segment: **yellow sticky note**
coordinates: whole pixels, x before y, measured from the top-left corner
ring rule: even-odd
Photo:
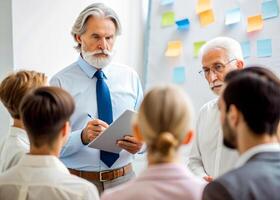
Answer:
[[[255,15],[257,16],[252,16],[248,17],[247,22],[248,22],[247,31],[247,32],[251,32],[255,31],[260,30],[263,28],[263,20],[261,15]]]
[[[175,13],[171,11],[163,13],[162,18],[161,25],[164,26],[170,26],[174,24],[175,22]]]
[[[196,6],[196,13],[199,14],[208,10],[212,9],[211,0],[198,0],[198,2]]]
[[[166,52],[165,51],[165,56],[170,57],[175,57],[181,55],[182,51],[182,42],[180,41],[170,41],[169,43],[168,41],[168,46]]]
[[[199,14],[200,22],[201,26],[203,26],[203,27],[208,25],[214,22],[215,20],[214,14],[212,9],[205,11]]]

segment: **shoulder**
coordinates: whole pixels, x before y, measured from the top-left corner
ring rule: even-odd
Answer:
[[[138,75],[136,71],[131,67],[127,65],[117,63],[113,63],[110,65],[110,69],[109,69],[112,73],[116,73],[124,75],[129,75],[133,77],[138,78]]]
[[[61,80],[67,78],[65,79],[69,78],[73,78],[71,77],[77,75],[77,73],[81,73],[81,70],[77,62],[75,62],[70,65],[66,67],[57,73],[51,78],[50,83],[54,82],[55,81]]]
[[[217,106],[218,98],[216,98],[204,104],[201,108],[199,112],[202,113],[208,112],[209,111],[216,110],[217,108]]]
[[[94,184],[93,184],[86,180],[71,174],[65,174],[63,178],[60,179],[62,185],[64,185],[64,187],[80,193],[84,195],[85,196],[98,196],[98,192],[97,189]]]
[[[126,183],[116,187],[106,190],[105,191],[102,195],[101,198],[102,200],[121,199],[123,200],[128,199],[132,199],[136,197],[138,198],[136,199],[142,199],[141,197],[143,196],[143,200],[146,197],[145,192],[143,195],[143,190],[144,191],[146,187],[142,185],[139,185],[138,178],[136,178]],[[142,189],[137,189],[137,188],[141,188]]]

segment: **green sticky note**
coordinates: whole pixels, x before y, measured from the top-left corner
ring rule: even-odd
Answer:
[[[193,46],[194,44],[194,57],[197,58],[199,54],[199,52],[201,48],[206,42],[207,41],[197,41],[199,42],[194,42]]]
[[[175,21],[175,13],[171,11],[163,13],[162,18],[161,24],[163,27],[166,26],[170,26],[174,25]]]

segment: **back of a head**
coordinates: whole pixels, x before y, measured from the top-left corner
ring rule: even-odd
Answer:
[[[232,72],[232,74],[229,74],[227,78],[227,85],[223,93],[223,98],[225,102],[227,111],[231,105],[235,105],[239,111],[243,114],[245,120],[249,128],[256,134],[264,134],[262,133],[276,134],[277,128],[280,118],[280,82],[279,78],[267,69],[263,69],[256,67],[249,70],[237,72]]]
[[[200,58],[202,61],[202,58],[205,54],[214,49],[220,48],[225,50],[229,59],[245,60],[243,58],[242,49],[240,43],[232,38],[228,37],[217,37],[213,39],[204,44],[200,50]]]
[[[149,91],[145,96],[140,108],[138,118],[138,122],[140,130],[147,145],[148,151],[151,154],[153,154],[154,162],[158,163],[162,163],[170,161],[174,156],[186,135],[186,133],[190,130],[192,122],[192,106],[189,101],[186,95],[180,88],[173,86],[158,86]]]
[[[35,88],[46,85],[47,81],[47,78],[44,73],[37,72],[33,71],[18,71],[20,72],[13,73],[5,78],[1,83],[0,88],[0,99],[5,107],[6,107],[10,114],[14,119],[18,119],[20,118],[19,109],[20,104],[23,98],[26,94],[26,93]]]
[[[66,122],[69,121],[70,117],[74,111],[75,107],[73,99],[69,93],[62,89],[57,87],[42,87],[37,89],[26,95],[22,102],[20,106],[20,112],[24,125],[29,137],[31,145],[33,145],[38,148],[44,145],[52,146],[57,138],[61,129],[62,129]]]

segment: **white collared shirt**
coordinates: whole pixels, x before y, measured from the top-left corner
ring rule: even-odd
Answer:
[[[18,164],[1,175],[0,176],[0,199],[11,200],[59,200],[94,200],[99,199],[98,191],[93,184],[76,176],[70,174],[68,170],[60,160],[54,156],[46,156],[24,155]]]
[[[200,111],[197,123],[196,132],[196,136],[191,149],[189,161],[188,166],[193,173],[198,176],[202,177],[207,176],[211,176],[215,178],[225,173],[233,168],[238,158],[238,152],[224,147],[223,142],[223,134],[221,129],[220,118],[220,114],[217,103],[219,99],[214,99],[203,106]]]
[[[268,144],[263,144],[255,146],[251,148],[242,154],[239,158],[235,166],[235,168],[238,168],[244,165],[250,158],[259,153],[264,152],[280,152],[280,144],[278,143],[272,143]]]
[[[0,154],[0,172],[3,172],[7,170],[11,167],[17,164],[23,155],[29,152],[30,146],[29,140],[27,135],[24,129],[14,127],[10,127],[10,131],[6,138],[4,139],[2,144],[3,144],[1,153]]]

